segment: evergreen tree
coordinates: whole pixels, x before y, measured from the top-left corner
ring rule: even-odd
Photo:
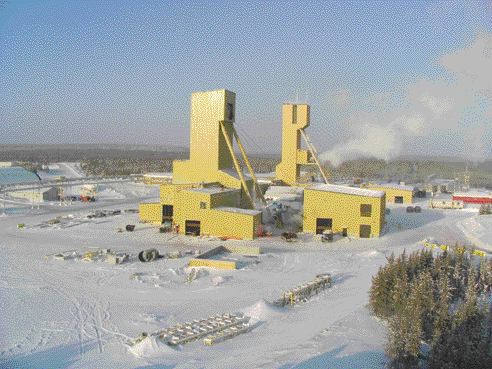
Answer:
[[[435,343],[432,347],[429,362],[429,369],[456,369],[467,368],[482,369],[490,368],[492,364],[490,350],[491,336],[490,331],[491,329],[490,322],[485,311],[480,309],[478,303],[478,298],[474,281],[476,277],[476,272],[473,267],[470,271],[470,276],[466,291],[465,299],[451,319],[451,324],[445,325]]]
[[[479,294],[484,293],[487,289],[487,285],[488,277],[487,273],[488,273],[487,267],[487,263],[485,257],[480,260],[479,268],[477,286],[477,290]]]
[[[426,271],[425,273],[420,274],[416,282],[416,287],[415,285],[417,302],[421,311],[421,315],[423,336],[425,340],[429,340],[432,336],[434,328],[434,315],[435,305],[434,294],[433,281],[430,273]]]
[[[407,274],[403,273],[398,276],[396,282],[395,286],[393,290],[392,307],[390,310],[390,314],[392,315],[400,312],[407,303],[407,299],[410,291]]]
[[[372,285],[371,285],[369,301],[371,309],[375,315],[381,318],[388,318],[391,314],[393,302],[393,292],[395,280],[394,273],[394,265],[388,265],[380,268],[376,276],[372,277]]]
[[[435,314],[433,336],[433,345],[437,344],[442,334],[449,329],[450,317],[450,307],[451,293],[449,287],[449,282],[447,274],[441,273],[438,283],[438,299],[434,310]]]
[[[420,348],[422,336],[422,327],[421,317],[422,313],[418,299],[418,289],[414,287],[407,300],[408,303],[396,314],[389,320],[389,333],[388,342],[386,348],[386,353],[390,360],[390,367],[394,369],[413,369],[418,367],[420,352]]]

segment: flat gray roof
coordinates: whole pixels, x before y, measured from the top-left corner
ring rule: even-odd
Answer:
[[[185,189],[185,191],[199,192],[202,193],[213,194],[230,192],[234,192],[241,191],[238,189],[234,189],[223,187],[214,186],[210,187],[205,187],[193,188]]]
[[[261,211],[252,209],[246,209],[231,207],[217,207],[212,209],[213,210],[228,212],[244,214],[249,215],[256,215],[261,213]]]
[[[340,193],[344,194],[361,196],[381,198],[385,195],[384,191],[379,191],[359,188],[346,186],[327,184],[319,184],[306,188],[306,190],[315,190],[320,191]]]

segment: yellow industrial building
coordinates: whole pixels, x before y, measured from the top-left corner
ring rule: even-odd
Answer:
[[[306,104],[287,104],[283,104],[282,111],[282,146],[281,161],[276,168],[276,178],[288,186],[293,186],[306,185],[300,182],[300,174],[301,166],[309,165],[313,166],[317,165],[326,183],[328,184],[327,175],[317,159],[316,151],[308,137],[304,129],[310,126],[310,106]],[[309,149],[304,151],[301,147],[301,135]]]
[[[322,184],[318,184],[304,189],[304,210],[303,231],[310,233],[321,234],[325,231],[330,230],[335,233],[340,233],[346,236],[351,236],[364,238],[379,237],[384,227],[385,203],[385,193],[381,191],[377,191],[336,185]]]
[[[243,239],[252,239],[256,237],[261,223],[261,211],[255,209],[256,198],[264,199],[257,183],[256,178],[234,126],[235,116],[235,93],[227,90],[210,91],[193,93],[191,99],[190,160],[177,160],[173,162],[172,183],[160,185],[160,201],[156,203],[140,204],[140,217],[142,221],[160,224],[166,222],[172,223],[175,230],[182,234],[226,236]],[[244,173],[234,151],[235,141],[250,174]]]
[[[145,222],[172,225],[173,229],[180,234],[222,236],[241,239],[254,239],[260,231],[263,213],[257,209],[259,200],[266,206],[266,203],[239,137],[234,127],[236,102],[234,93],[226,89],[193,93],[191,98],[190,155],[188,160],[174,160],[173,165],[172,183],[160,183],[160,201],[140,204],[140,219]],[[310,107],[306,104],[284,104],[282,110],[282,160],[276,168],[276,178],[286,185],[306,187],[304,193],[304,215],[303,227],[305,232],[320,233],[327,229],[347,235],[361,237],[375,237],[380,235],[384,226],[385,192],[330,185],[323,167],[319,163],[316,151],[304,130],[310,124]],[[300,170],[302,165],[317,166],[326,184],[300,183]],[[235,143],[239,150],[248,173],[244,172],[234,150]],[[301,149],[301,136],[305,141],[308,150]],[[155,178],[149,175],[149,183],[156,183]]]
[[[366,184],[362,186],[368,189],[380,191],[384,191],[386,194],[386,203],[407,204],[413,204],[414,189],[413,187],[404,185],[387,183],[388,184]]]
[[[292,186],[310,186],[304,189],[304,203],[303,226],[304,232],[320,234],[328,230],[345,235],[368,238],[380,236],[384,226],[385,204],[385,193],[381,191],[375,191],[328,184],[328,175],[318,160],[316,150],[304,130],[310,125],[310,107],[306,104],[284,104],[282,110],[282,154],[281,161],[276,168],[276,177],[285,184]],[[301,166],[316,164],[326,184],[301,183]],[[301,145],[301,137],[304,138],[308,150],[302,150]]]

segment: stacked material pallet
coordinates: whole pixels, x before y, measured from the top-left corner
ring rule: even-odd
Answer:
[[[151,336],[156,336],[162,342],[170,346],[176,346],[185,344],[199,339],[205,337],[215,336],[222,332],[227,331],[223,339],[229,338],[235,336],[231,333],[239,330],[244,331],[244,327],[249,326],[249,322],[250,318],[240,313],[232,314],[227,313],[211,316],[207,319],[195,320],[176,325],[151,334]],[[138,337],[133,344],[140,342]],[[147,334],[143,334],[142,337],[147,337]]]
[[[246,323],[241,323],[231,327],[214,334],[208,336],[203,340],[204,344],[210,346],[217,343],[221,342],[234,337],[240,334],[248,332],[251,328],[250,324]]]
[[[129,261],[129,254],[125,253],[111,251],[110,249],[98,249],[100,248],[84,252],[81,256],[77,251],[73,250],[66,251],[59,253],[46,255],[45,258],[47,260],[51,259],[60,260],[81,260],[85,262],[106,262],[114,265],[123,263]]]
[[[273,303],[276,305],[283,306],[288,305],[292,305],[307,301],[311,297],[317,294],[323,290],[330,287],[332,282],[331,275],[327,273],[317,275],[313,281],[309,282],[294,288],[288,291],[283,293],[282,297],[278,300]]]

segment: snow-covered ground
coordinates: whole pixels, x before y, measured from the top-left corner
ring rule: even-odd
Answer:
[[[381,368],[385,366],[384,346],[386,331],[385,325],[370,315],[366,307],[371,278],[389,254],[420,249],[419,241],[431,237],[442,242],[471,242],[468,236],[491,237],[492,218],[478,218],[474,211],[428,209],[422,201],[423,213],[406,213],[405,206],[391,205],[386,232],[381,238],[368,240],[342,239],[332,243],[321,243],[304,234],[298,242],[286,243],[275,237],[249,241],[204,239],[159,233],[156,227],[138,223],[138,215],[129,212],[102,218],[84,219],[85,214],[98,209],[133,209],[143,199],[157,198],[157,188],[128,183],[113,185],[99,190],[108,194],[95,203],[66,206],[45,206],[40,209],[20,208],[0,218],[0,368],[352,368]],[[220,313],[243,311],[257,322],[252,331],[210,347],[199,341],[187,344],[178,350],[150,345],[141,357],[131,353],[126,343],[140,334]],[[238,270],[201,270],[194,281],[187,283],[187,262],[191,256],[178,259],[163,259],[143,264],[134,257],[140,250],[156,247],[161,254],[178,250],[206,250],[225,242],[258,246],[264,250],[257,260]],[[303,304],[287,308],[274,307],[271,303],[285,290],[311,280],[319,273],[330,272],[334,278],[333,286]],[[129,263],[118,265],[77,261],[45,259],[45,255],[70,250],[87,251],[91,246],[132,253]],[[465,224],[474,218],[487,231],[481,235],[468,226],[465,234],[458,225]],[[135,232],[116,232],[127,224],[136,224]],[[56,216],[62,217],[61,223],[50,226],[42,224]],[[17,223],[25,223],[26,229],[17,229]]]
[[[66,178],[80,178],[85,176],[85,174],[81,168],[79,163],[73,163],[64,162],[60,163],[55,163],[49,166],[52,168],[49,170],[38,171],[38,175],[43,179],[50,179],[56,177],[62,176]]]
[[[466,219],[462,221],[457,224],[458,228],[467,236],[471,243],[472,243],[479,249],[492,253],[492,215],[477,215]]]

